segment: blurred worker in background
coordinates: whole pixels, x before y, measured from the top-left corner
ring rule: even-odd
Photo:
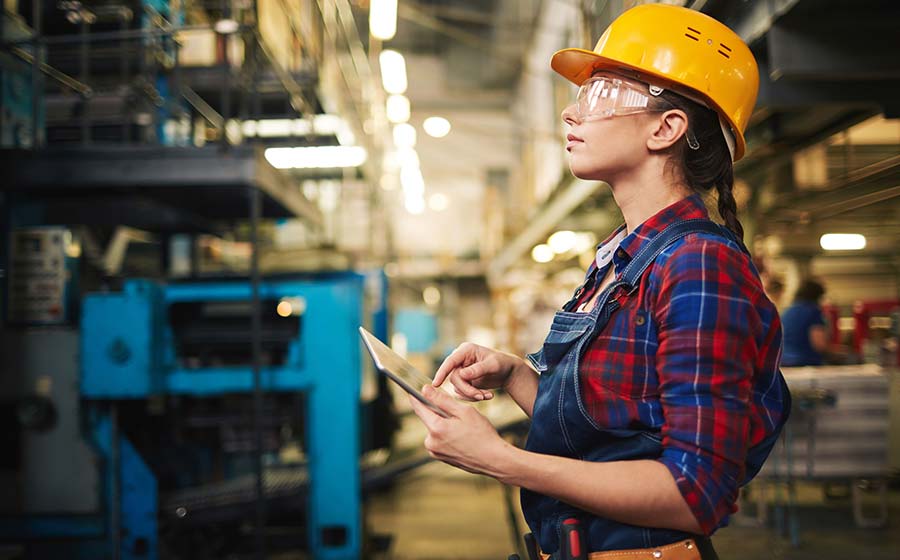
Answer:
[[[815,280],[807,279],[801,283],[796,292],[793,303],[783,313],[784,346],[782,360],[782,366],[815,366],[824,364],[824,355],[828,347],[828,335],[826,323],[820,303],[825,291],[823,285]]]
[[[561,559],[623,557],[615,551],[634,550],[627,558],[716,559],[708,537],[735,511],[739,488],[757,474],[787,417],[790,398],[777,364],[783,337],[778,312],[766,295],[743,242],[733,194],[733,162],[745,153],[743,133],[755,103],[759,72],[750,50],[732,30],[700,12],[664,4],[645,4],[624,12],[604,33],[594,50],[566,49],[555,54],[550,64],[556,71],[580,87],[575,102],[564,110],[571,170],[579,179],[607,181],[626,222],[602,243],[581,287],[556,315],[542,349],[527,359],[467,343],[455,350],[435,373],[434,386],[450,381],[459,397],[473,402],[492,398],[495,389],[504,389],[533,420],[525,450],[509,445],[476,410],[429,386],[424,391],[454,418],[442,418],[413,399],[413,407],[430,432],[424,444],[433,458],[521,487],[523,512],[543,551]],[[701,194],[715,190],[725,227],[711,222]]]

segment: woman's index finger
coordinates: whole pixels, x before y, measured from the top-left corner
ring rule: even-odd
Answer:
[[[442,363],[435,374],[432,384],[434,387],[438,387],[443,384],[449,374],[463,362],[464,358],[464,353],[458,348],[451,353]]]

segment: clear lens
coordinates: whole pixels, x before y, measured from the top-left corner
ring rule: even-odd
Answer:
[[[576,105],[578,117],[583,120],[608,118],[613,116],[631,114],[649,111],[649,96],[637,86],[629,84],[618,79],[601,76],[597,76],[587,80],[579,89],[576,100]]]

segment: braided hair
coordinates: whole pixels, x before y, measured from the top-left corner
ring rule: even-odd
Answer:
[[[666,109],[665,104],[684,111],[688,118],[689,130],[675,145],[673,162],[687,184],[696,192],[705,193],[715,189],[718,196],[718,211],[724,222],[726,227],[742,240],[744,235],[744,229],[737,216],[737,206],[733,194],[734,180],[732,159],[720,126],[717,114],[712,110],[669,90],[664,90],[656,99],[660,109]],[[695,150],[689,144],[700,145]]]

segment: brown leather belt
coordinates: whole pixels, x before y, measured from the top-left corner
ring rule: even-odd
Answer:
[[[588,560],[609,560],[613,559],[624,560],[701,560],[701,555],[693,538],[682,541],[658,547],[635,549],[595,552],[588,554]],[[551,556],[541,553],[542,560],[548,560]]]

